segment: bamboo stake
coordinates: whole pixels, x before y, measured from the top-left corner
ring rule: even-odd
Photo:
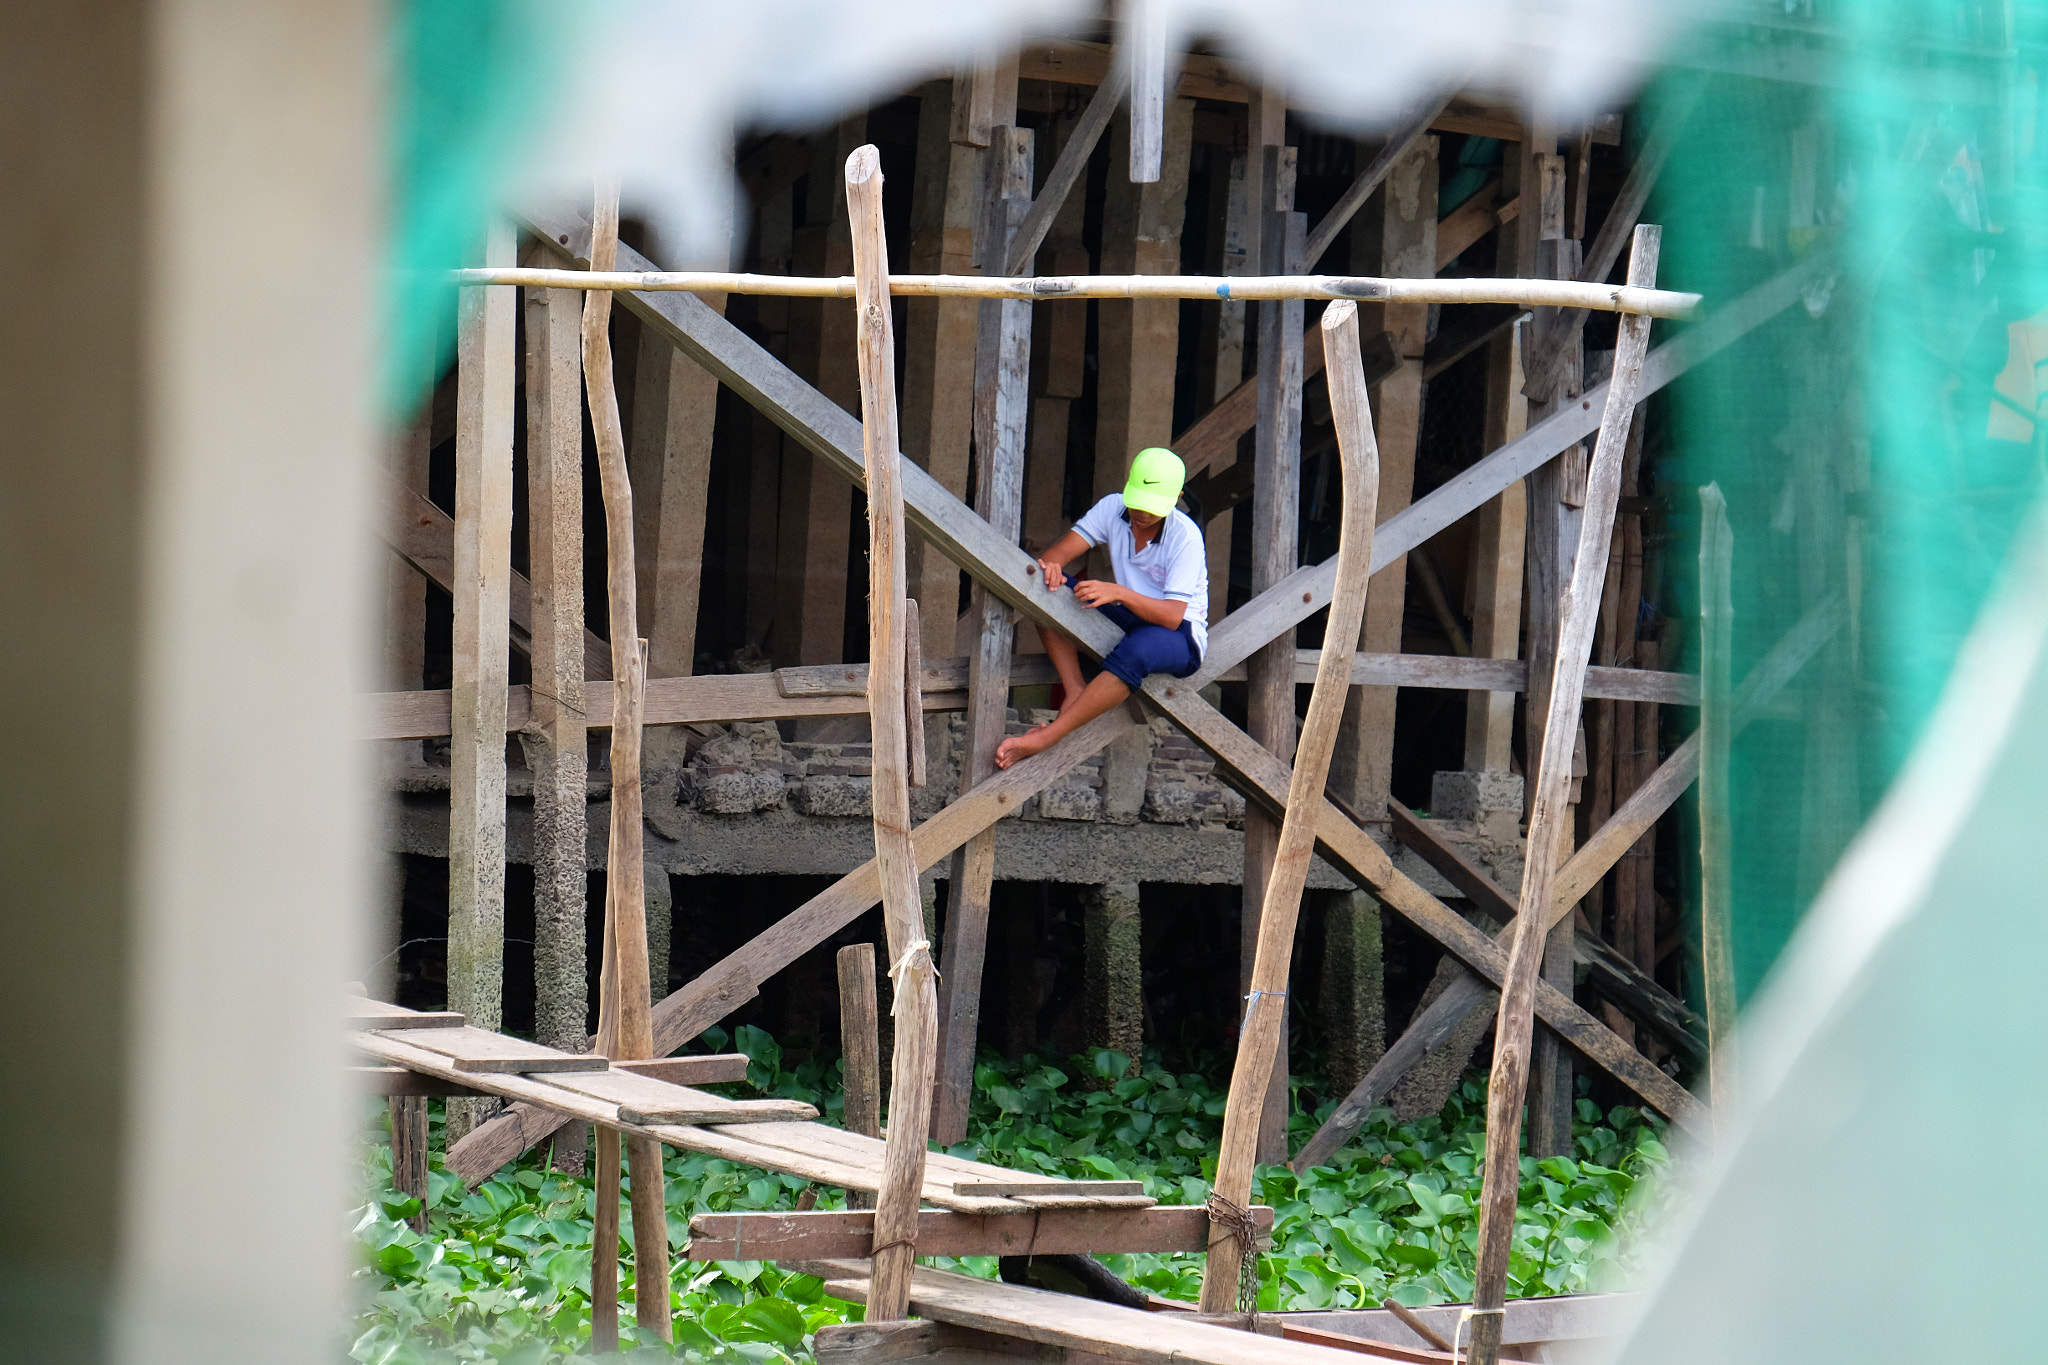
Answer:
[[[1610,534],[1618,504],[1621,468],[1650,333],[1647,319],[1633,316],[1622,322],[1604,414],[1591,464],[1576,563],[1560,604],[1560,625],[1517,918],[1497,1019],[1494,1061],[1489,1084],[1487,1141],[1473,1295],[1470,1358],[1474,1365],[1497,1365],[1501,1340],[1508,1261],[1519,1187],[1522,1118],[1533,1029],[1533,1006],[1559,866],[1560,834],[1570,819],[1571,760],[1590,649],[1606,572]],[[1655,279],[1660,240],[1659,228],[1645,224],[1635,230],[1629,277],[1632,285],[1647,285]]]
[[[1734,718],[1730,702],[1733,538],[1724,497],[1716,482],[1700,488],[1702,518],[1700,551],[1701,685],[1699,801],[1702,965],[1709,1049],[1709,1096],[1718,1127],[1731,1115],[1735,1092],[1733,1025],[1735,1009],[1732,933],[1731,835],[1729,806],[1730,752]]]
[[[1690,318],[1701,302],[1700,294],[1567,280],[1460,278],[1407,279],[1333,275],[1223,276],[1151,275],[1024,277],[941,275],[892,275],[887,286],[891,296],[1010,298],[1039,301],[1085,298],[1221,299],[1225,300],[1306,299],[1453,304],[1490,303],[1633,313],[1676,319]],[[461,269],[451,273],[458,286],[502,285],[635,292],[678,292],[824,298],[857,298],[857,276],[802,276],[723,272],[634,272],[503,267]]]
[[[584,301],[581,342],[606,521],[608,617],[614,679],[607,892],[597,1051],[614,1059],[645,1059],[654,1053],[647,946],[640,771],[647,647],[638,637],[632,498],[608,335],[611,294],[594,290]],[[672,1341],[668,1286],[668,1243],[660,1145],[638,1137],[625,1145],[632,1168],[637,1321],[665,1342]],[[593,1260],[593,1339],[606,1329],[616,1346],[616,1259],[600,1239]],[[593,220],[592,265],[610,267],[617,252],[618,190],[615,182],[599,187]],[[600,1129],[598,1207],[616,1219],[619,1133]],[[607,1323],[597,1291],[598,1262],[607,1264],[613,1282]]]
[[[1210,1208],[1212,1228],[1201,1298],[1203,1312],[1245,1311],[1239,1296],[1250,1289],[1240,1274],[1253,1249],[1245,1241],[1258,1134],[1269,1081],[1285,1024],[1288,971],[1300,901],[1315,846],[1316,820],[1351,678],[1345,650],[1323,650],[1291,774],[1287,805],[1261,911],[1247,1007],[1232,1078]],[[1344,487],[1337,568],[1326,639],[1356,640],[1363,620],[1376,519],[1378,458],[1359,345],[1355,304],[1341,302],[1326,310],[1322,320],[1332,410],[1338,437]]]
[[[924,926],[910,826],[904,674],[905,529],[893,367],[894,353],[878,150],[868,144],[854,151],[846,165],[846,193],[856,274],[860,374],[870,538],[870,701],[876,857],[892,962],[894,1041],[889,1118],[882,1177],[878,1191],[867,1319],[877,1322],[906,1316],[914,1258],[936,1053],[936,979]]]

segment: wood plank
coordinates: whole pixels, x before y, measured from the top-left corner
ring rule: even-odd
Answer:
[[[1489,181],[1458,207],[1439,221],[1436,236],[1436,265],[1439,273],[1473,246],[1519,214],[1519,200],[1512,200],[1505,204],[1500,201],[1501,181],[1496,178]]]
[[[380,1030],[380,1036],[449,1058],[458,1071],[534,1075],[551,1073],[604,1071],[609,1064],[604,1056],[569,1054],[499,1033],[468,1026],[457,1028]]]
[[[648,679],[644,725],[696,724],[865,714],[866,664],[834,664],[781,669],[772,673]],[[1359,685],[1523,692],[1527,685],[1527,661],[1359,651],[1354,660],[1353,683]],[[392,740],[427,738],[449,734],[450,692],[434,690],[368,694],[362,702],[370,717],[364,738]],[[1695,675],[1641,669],[1590,667],[1586,696],[1687,706],[1698,705],[1698,684]],[[926,712],[958,711],[968,707],[963,659],[927,664],[921,672],[921,705]],[[1040,655],[1012,661],[1010,687],[1037,686],[1055,679],[1049,663]],[[507,732],[522,731],[532,725],[531,688],[517,684],[507,689]],[[594,681],[585,686],[590,730],[610,729],[610,683]],[[1320,651],[1296,650],[1295,681],[1312,682]],[[1243,680],[1240,663],[1213,673],[1208,680]]]
[[[1555,670],[1548,695],[1519,910],[1498,1012],[1488,1104],[1487,1151],[1474,1279],[1473,1357],[1477,1365],[1493,1365],[1499,1355],[1502,1307],[1519,1185],[1518,1166],[1534,1016],[1533,996],[1541,969],[1556,875],[1572,818],[1570,798],[1572,749],[1618,501],[1622,461],[1648,347],[1650,319],[1633,315],[1622,320],[1598,440],[1591,461],[1577,554],[1560,608]],[[1636,228],[1629,270],[1629,283],[1645,286],[1655,283],[1661,235],[1653,226]]]
[[[1731,802],[1731,754],[1734,720],[1730,687],[1730,659],[1733,643],[1733,573],[1734,537],[1725,498],[1716,482],[1699,489],[1701,516],[1698,561],[1700,651],[1702,662],[1703,702],[1699,732],[1699,823],[1701,963],[1709,1045],[1709,1095],[1723,1123],[1733,1122],[1736,1068],[1734,1029],[1737,1015],[1733,931]]]
[[[1287,990],[1298,912],[1315,846],[1314,805],[1322,800],[1349,688],[1348,659],[1332,650],[1317,676],[1290,778],[1285,810],[1259,910],[1248,997],[1227,1104],[1211,1202],[1228,1213],[1249,1207],[1255,1162],[1287,1024]],[[1379,459],[1360,356],[1356,304],[1332,304],[1320,321],[1329,362],[1331,404],[1342,464],[1342,503],[1335,596],[1327,629],[1331,640],[1355,640],[1365,619],[1379,480]],[[1204,1312],[1247,1311],[1240,1292],[1243,1262],[1255,1252],[1233,1218],[1217,1218],[1207,1257],[1201,1303]],[[1284,1126],[1277,1139],[1284,1156]]]
[[[818,1111],[810,1104],[787,1100],[732,1100],[622,1069],[582,1074],[563,1074],[554,1083],[562,1088],[616,1105],[621,1120],[642,1125],[738,1123],[816,1119]]]
[[[932,1106],[931,1135],[942,1147],[960,1142],[966,1134],[978,1026],[983,963],[995,864],[994,833],[986,830],[972,838],[953,859],[938,1006],[937,1086]],[[976,512],[999,534],[1015,542],[1022,530],[1032,306],[1008,301],[983,301],[976,355]],[[976,652],[970,657],[966,748],[960,767],[960,792],[967,792],[994,772],[994,754],[1004,735],[1016,633],[1007,607],[978,584],[971,593],[968,618],[979,623]],[[991,210],[985,250],[991,259],[1002,259],[1028,207],[1034,150],[1030,133],[1001,129],[991,150]]]
[[[925,1143],[936,1063],[937,1000],[935,975],[923,920],[911,826],[907,767],[904,522],[892,323],[879,150],[864,144],[845,163],[845,192],[858,294],[857,330],[869,535],[869,636],[873,822],[877,869],[891,958],[895,1021],[890,1113],[892,1121],[877,1198],[870,1315],[878,1321],[904,1317],[914,1259],[919,1195],[924,1181]]]
[[[957,1193],[990,1197],[1014,1197],[1047,1195],[1086,1198],[1109,1196],[1144,1195],[1143,1181],[1109,1180],[1011,1179],[954,1181],[954,1188]]]
[[[414,1011],[399,1006],[347,994],[344,998],[343,1024],[348,1027],[365,1029],[396,1028],[404,1029],[445,1027],[450,1028],[462,1027],[466,1022],[462,1013],[451,1011]]]
[[[1209,1236],[1207,1215],[1200,1206],[1152,1207],[1137,1210],[1079,1209],[1007,1214],[976,1215],[937,1210],[920,1211],[917,1246],[921,1256],[1021,1256],[1063,1254],[1127,1254],[1201,1251]],[[873,1213],[863,1211],[827,1212],[700,1213],[690,1220],[691,1241],[685,1254],[692,1260],[762,1260],[867,1258],[873,1243]],[[1251,1211],[1262,1233],[1270,1236],[1272,1209],[1260,1205]]]
[[[454,520],[429,499],[380,471],[376,476],[380,500],[377,531],[394,552],[421,575],[452,596]],[[512,648],[530,655],[534,588],[528,577],[513,569],[508,593]],[[610,678],[609,647],[591,632],[582,631],[582,662],[587,677]],[[574,291],[534,291],[570,293]]]
[[[1326,1348],[1192,1320],[1195,1314],[1153,1313],[1039,1289],[919,1267],[913,1278],[909,1307],[920,1317],[1084,1353],[1089,1357],[1141,1365],[1335,1365],[1355,1358]],[[866,1280],[835,1280],[827,1283],[827,1294],[865,1302],[868,1293]]]
[[[356,1093],[392,1097],[481,1097],[487,1093],[464,1085],[414,1073],[397,1066],[350,1066],[344,1068],[345,1076]]]
[[[744,1054],[731,1053],[614,1061],[611,1070],[648,1077],[675,1085],[688,1086],[745,1081],[750,1059]]]
[[[1129,83],[1129,69],[1119,64],[1097,89],[1073,128],[1004,253],[1004,274],[1015,275],[1026,273],[1050,229],[1082,176]]]
[[[505,714],[509,640],[510,535],[512,518],[515,292],[489,288],[462,290],[458,334],[455,530],[452,559],[453,595],[447,968],[447,1004],[486,1030],[497,1028],[501,1015],[506,811]],[[512,224],[493,216],[486,231],[485,259],[493,265],[514,260]],[[447,1115],[450,1140],[460,1137],[483,1116],[477,1108],[458,1102]]]

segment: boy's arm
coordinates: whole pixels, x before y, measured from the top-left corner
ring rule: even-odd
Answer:
[[[1065,585],[1065,566],[1084,555],[1092,544],[1076,530],[1071,529],[1038,560],[1047,590],[1056,590]]]
[[[1115,602],[1124,605],[1145,622],[1171,630],[1179,629],[1189,605],[1186,601],[1151,597],[1119,584],[1097,580],[1078,583],[1074,590],[1076,599],[1093,608],[1105,602]]]

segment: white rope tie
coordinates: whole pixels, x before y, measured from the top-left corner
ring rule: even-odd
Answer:
[[[1473,1318],[1484,1315],[1501,1315],[1504,1321],[1505,1306],[1489,1308],[1478,1308],[1467,1306],[1462,1308],[1454,1330],[1451,1346],[1451,1365],[1461,1365],[1461,1355],[1460,1342],[1463,1337],[1465,1325]]]
[[[893,996],[891,1011],[892,1017],[903,1018],[909,993],[905,988],[905,976],[912,968],[919,954],[923,954],[925,966],[931,970],[935,982],[938,975],[930,960],[931,945],[927,939],[921,937],[912,943],[890,968],[888,974],[892,982]]]

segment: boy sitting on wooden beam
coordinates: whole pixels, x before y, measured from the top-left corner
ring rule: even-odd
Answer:
[[[1153,672],[1186,678],[1199,668],[1207,643],[1208,574],[1203,532],[1175,505],[1185,482],[1184,464],[1171,450],[1152,446],[1136,455],[1124,492],[1104,497],[1038,560],[1046,589],[1056,592],[1068,582],[1065,567],[1097,544],[1108,546],[1115,581],[1073,580],[1075,599],[1105,615],[1127,633],[1103,661],[1102,671],[1083,687],[1076,643],[1055,629],[1040,627],[1041,638],[1060,679],[1064,695],[1057,719],[1001,743],[994,761],[1002,769],[1040,751],[1121,703]]]

